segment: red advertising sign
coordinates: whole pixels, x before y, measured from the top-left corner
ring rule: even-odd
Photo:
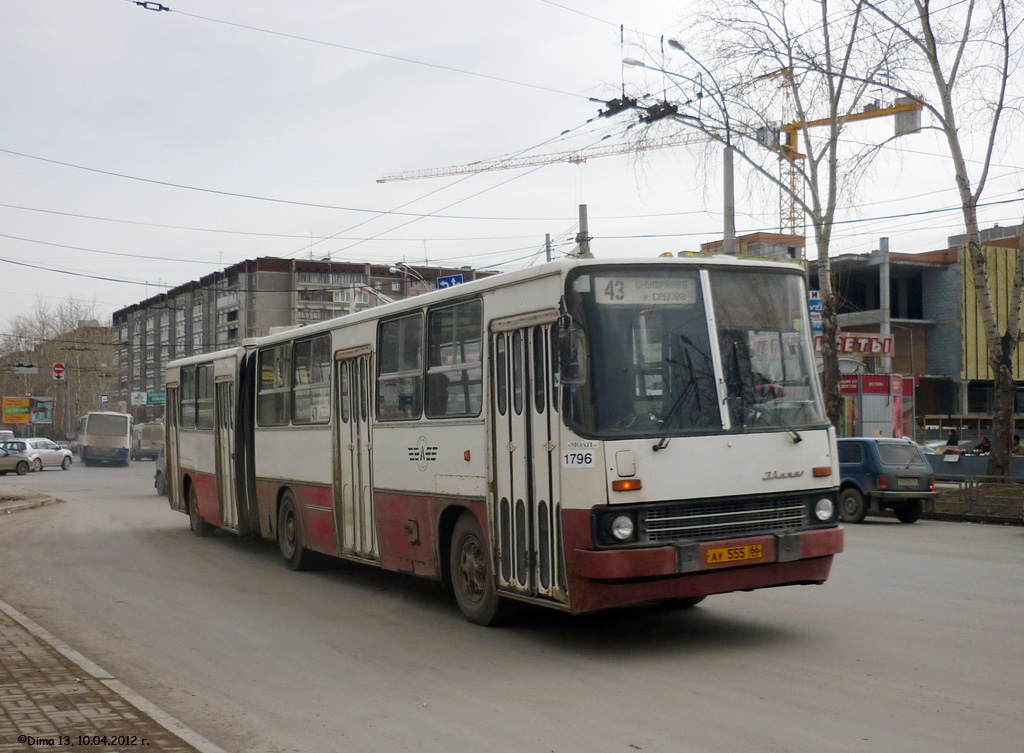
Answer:
[[[887,374],[866,374],[861,376],[861,386],[863,394],[889,394],[890,384],[890,376]]]
[[[893,351],[893,336],[874,333],[861,334],[857,333],[838,333],[837,338],[838,352],[846,354],[858,354],[878,356],[891,356]],[[816,352],[821,352],[823,335],[814,335],[814,347]]]
[[[857,394],[859,391],[859,382],[858,375],[854,374],[846,374],[841,375],[840,384],[840,394]]]

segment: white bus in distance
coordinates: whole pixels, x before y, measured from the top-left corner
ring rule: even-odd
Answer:
[[[826,419],[813,361],[803,271],[795,265],[718,257],[629,261],[570,260],[495,276],[245,343],[243,347],[175,361],[167,367],[167,456],[170,505],[189,514],[193,532],[203,536],[215,527],[275,541],[288,567],[302,570],[315,552],[445,581],[467,619],[480,624],[499,623],[517,601],[578,613],[645,603],[692,606],[708,595],[782,585],[824,583],[844,537],[836,521],[836,433]]]
[[[78,433],[79,452],[84,465],[89,466],[100,463],[128,466],[131,445],[133,417],[129,414],[107,411],[98,411],[89,413],[80,419]]]

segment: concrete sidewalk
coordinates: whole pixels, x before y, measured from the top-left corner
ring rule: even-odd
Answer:
[[[220,747],[210,742],[142,697],[17,610],[0,599],[0,753],[53,752],[75,748],[98,753],[127,753],[134,751],[153,753],[226,753]],[[0,516],[61,501],[52,496],[6,485],[0,491]]]

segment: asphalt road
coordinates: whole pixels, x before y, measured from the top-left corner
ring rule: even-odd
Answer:
[[[51,490],[66,502],[0,517],[0,597],[228,752],[552,751],[863,752],[1020,751],[1024,716],[1024,528],[927,521],[908,526],[882,519],[847,528],[847,551],[838,556],[828,584],[712,597],[695,609],[676,613],[644,609],[578,618],[533,611],[505,629],[470,626],[434,584],[341,562],[308,574],[286,571],[272,545],[222,534],[200,540],[189,533],[188,520],[152,492],[152,462],[138,462],[127,469],[82,467],[0,479],[0,484]]]

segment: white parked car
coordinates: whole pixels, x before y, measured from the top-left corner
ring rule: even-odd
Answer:
[[[3,442],[1,446],[9,451],[22,453],[27,457],[33,470],[40,471],[45,467],[59,467],[67,471],[72,463],[72,454],[70,450],[61,447],[51,440],[44,438],[23,438]]]

